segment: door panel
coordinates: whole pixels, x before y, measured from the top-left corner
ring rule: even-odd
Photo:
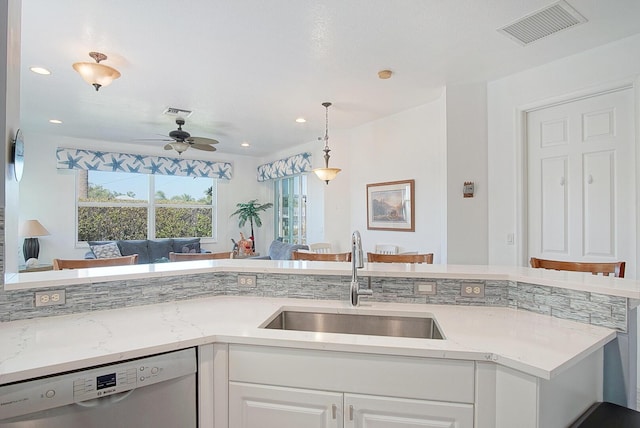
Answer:
[[[229,426],[236,428],[338,428],[342,427],[342,394],[333,392],[317,391],[262,385],[229,382]]]
[[[528,198],[528,256],[573,261],[627,261],[626,276],[634,278],[636,257],[635,154],[635,136],[633,90],[628,88],[584,98],[532,111],[527,113],[527,148],[528,170],[527,188]]]
[[[384,397],[350,394],[344,394],[345,428],[473,428],[473,405],[465,404]]]

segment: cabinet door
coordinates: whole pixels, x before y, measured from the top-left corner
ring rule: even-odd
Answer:
[[[229,382],[229,427],[238,428],[342,428],[342,393],[318,391],[234,382]]]
[[[345,428],[473,428],[473,405],[469,404],[453,403],[384,397],[350,394],[344,394],[344,410]]]

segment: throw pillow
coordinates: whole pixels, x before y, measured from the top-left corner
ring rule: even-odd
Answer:
[[[148,240],[148,253],[149,261],[155,263],[160,259],[164,258],[168,259],[169,253],[173,251],[173,239],[164,239],[162,240]]]
[[[122,256],[118,247],[117,244],[112,242],[113,243],[109,243],[100,245],[94,245],[90,246],[92,251],[98,259],[105,258],[109,258],[118,257]]]
[[[148,248],[148,240],[121,240],[116,242],[120,249],[122,255],[129,255],[138,254],[138,264],[146,264],[150,262]]]
[[[173,252],[178,253],[184,253],[182,252],[191,253],[200,253],[201,249],[200,244],[200,238],[188,238],[184,239],[173,239]]]

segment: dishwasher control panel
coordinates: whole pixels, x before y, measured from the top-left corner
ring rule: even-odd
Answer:
[[[189,349],[158,355],[116,364],[102,366],[83,370],[0,387],[0,421],[28,413],[104,397],[195,373],[197,371],[195,349]]]

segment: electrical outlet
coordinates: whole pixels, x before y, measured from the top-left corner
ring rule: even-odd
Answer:
[[[435,295],[436,293],[436,283],[434,282],[416,282],[414,285],[414,290],[415,294],[422,295]]]
[[[257,282],[257,276],[255,275],[238,275],[238,276],[237,280],[238,286],[251,287],[255,287]]]
[[[461,286],[461,297],[484,297],[485,293],[485,288],[484,283],[463,283]]]
[[[66,303],[65,289],[59,290],[41,291],[35,293],[35,305],[36,307],[56,305],[62,305]]]

